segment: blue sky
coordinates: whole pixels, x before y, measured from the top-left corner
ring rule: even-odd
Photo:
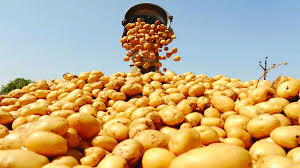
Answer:
[[[174,16],[172,27],[177,37],[169,47],[177,46],[179,55],[183,58],[181,62],[174,62],[170,59],[163,63],[164,67],[179,73],[190,71],[196,74],[202,73],[212,76],[219,74],[241,79],[245,81],[258,78],[262,73],[262,69],[258,66],[258,62],[268,55],[270,64],[288,61],[289,65],[276,68],[269,73],[268,79],[273,80],[279,75],[285,75],[300,78],[300,72],[299,68],[300,62],[300,1],[296,0],[187,0],[152,0],[148,1],[134,0],[113,0],[107,1],[92,0],[0,0],[0,86],[17,77],[29,78],[34,80],[60,78],[66,72],[78,74],[80,72],[98,69],[108,75],[120,71],[129,72],[129,63],[121,61],[126,52],[121,48],[119,40],[123,30],[120,23],[126,10],[133,5],[144,2],[152,2],[161,6]]]

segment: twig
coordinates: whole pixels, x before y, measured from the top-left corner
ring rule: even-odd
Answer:
[[[268,69],[264,71],[264,74],[258,79],[258,83],[260,81],[260,79],[264,77],[267,72],[276,67],[282,65],[286,65],[289,63],[285,62],[281,62],[283,63],[277,64],[275,66],[275,64]],[[257,82],[256,88],[258,84]]]

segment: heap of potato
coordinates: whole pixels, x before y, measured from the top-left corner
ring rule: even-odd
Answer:
[[[203,74],[196,75],[190,72],[179,75],[169,70],[164,74],[153,72],[142,74],[138,72],[119,72],[107,77],[101,71],[95,70],[91,72],[82,72],[78,76],[68,73],[63,75],[63,79],[57,79],[48,81],[39,80],[20,89],[16,89],[5,96],[0,97],[0,168],[7,168],[140,168],[279,168],[300,168],[300,118],[300,102],[299,98],[300,80],[289,77],[281,76],[272,83],[266,80],[262,81],[254,80],[244,82],[239,79],[218,75],[211,78]]]
[[[124,27],[127,31],[126,36],[122,37],[120,41],[124,49],[128,51],[123,59],[125,61],[129,61],[133,55],[137,52],[137,55],[134,56],[133,61],[137,67],[141,66],[145,69],[147,69],[151,66],[151,62],[155,61],[155,66],[159,69],[162,65],[161,60],[165,60],[170,57],[177,52],[177,48],[175,47],[169,51],[168,45],[172,42],[173,39],[177,39],[172,30],[171,32],[163,23],[162,25],[158,19],[154,24],[150,24],[143,22],[141,18],[138,18],[136,23],[129,23]],[[173,57],[173,61],[180,61],[181,57],[177,55]],[[160,52],[162,52],[162,48],[166,51],[165,55],[156,55]],[[166,71],[166,67],[162,70]]]

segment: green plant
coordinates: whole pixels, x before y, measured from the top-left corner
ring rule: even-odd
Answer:
[[[2,84],[0,93],[8,93],[13,90],[16,89],[20,89],[25,86],[28,85],[28,84],[33,82],[32,80],[28,79],[21,78],[17,78],[11,81],[9,81],[9,83],[5,85],[3,85]]]

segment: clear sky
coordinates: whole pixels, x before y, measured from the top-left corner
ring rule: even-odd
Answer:
[[[123,62],[122,58],[125,54],[125,50],[121,46],[119,40],[123,30],[121,21],[126,10],[133,5],[144,2],[152,2],[161,6],[174,16],[172,27],[178,39],[169,45],[178,47],[178,53],[182,58],[182,62],[174,62],[170,59],[162,63],[165,67],[178,73],[190,71],[196,74],[204,73],[210,76],[221,74],[244,80],[250,80],[258,78],[262,73],[262,69],[258,66],[258,62],[268,55],[270,64],[288,61],[289,65],[276,68],[269,73],[268,79],[273,80],[279,75],[285,75],[300,78],[300,0],[294,0],[155,0],[146,1],[136,0],[17,0],[0,0],[0,86],[17,77],[22,77],[34,80],[60,78],[66,72],[78,74],[80,72],[98,69],[108,75],[120,71],[128,72],[129,68],[128,62]]]

